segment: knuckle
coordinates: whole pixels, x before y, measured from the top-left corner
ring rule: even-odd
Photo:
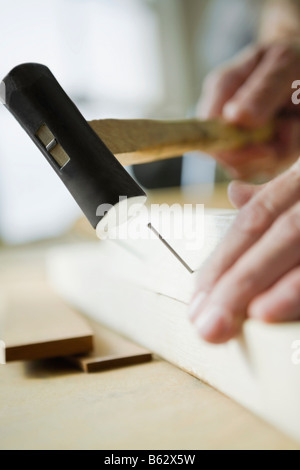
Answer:
[[[256,292],[259,286],[259,282],[257,276],[257,271],[247,268],[237,265],[234,273],[236,281],[235,284],[244,298],[247,298]]]
[[[300,55],[298,50],[294,47],[288,44],[276,44],[269,49],[267,57],[270,61],[272,65],[272,73],[273,79],[281,80],[288,77],[290,81],[294,75],[300,71],[299,63]]]
[[[288,44],[275,44],[270,48],[269,53],[272,59],[278,63],[282,63],[286,65],[288,63],[294,64],[295,61],[299,59],[298,53],[295,48]]]
[[[255,202],[250,202],[238,215],[235,223],[238,230],[246,234],[246,235],[256,237],[261,235],[272,222],[274,219],[275,211],[271,202],[265,198],[264,199],[260,198],[255,200]]]
[[[287,241],[292,242],[296,240],[297,242],[300,238],[300,202],[296,203],[289,211],[279,218],[277,224],[276,228],[281,237]]]

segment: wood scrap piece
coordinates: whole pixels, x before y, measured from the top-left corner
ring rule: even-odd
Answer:
[[[5,302],[0,311],[0,354],[3,362],[19,360],[29,360],[56,357],[86,352],[91,350],[93,346],[93,333],[90,327],[84,319],[55,295],[45,283],[31,283],[26,281],[22,283],[11,283],[4,287]]]
[[[105,119],[89,121],[89,124],[95,132],[123,165],[129,165],[154,161],[179,156],[190,151],[201,150],[207,152],[214,152],[220,150],[238,149],[249,144],[267,141],[272,137],[274,127],[271,123],[256,129],[247,129],[224,123],[220,120],[201,121],[197,119],[188,119],[180,121],[167,121],[140,119],[128,120]]]
[[[167,251],[156,266],[156,280],[148,275],[148,264],[154,260],[154,246],[152,253],[149,240],[143,239],[144,253],[148,253],[148,260],[133,257],[130,251],[115,252],[109,251],[109,243],[103,242],[97,247],[91,246],[91,250],[74,249],[52,252],[48,273],[53,285],[59,294],[74,306],[93,318],[134,341],[138,342],[158,355],[211,385],[285,432],[300,441],[300,409],[299,392],[300,388],[299,357],[300,322],[271,325],[252,320],[246,320],[240,336],[223,345],[211,345],[202,340],[188,319],[187,310],[188,297],[194,282],[193,275],[186,276],[184,268],[178,278],[176,286],[171,278],[172,270]],[[208,225],[202,252],[208,255],[224,235],[223,226],[217,223]],[[162,285],[160,292],[157,289],[157,278]],[[169,275],[163,272],[164,263],[167,270],[171,269]],[[168,281],[163,286],[163,274]],[[102,266],[106,266],[105,273]],[[228,217],[228,226],[231,221]]]
[[[265,325],[258,321],[248,320],[245,324],[241,335],[227,344],[217,345],[208,344],[200,338],[188,319],[186,303],[157,293],[125,280],[106,270],[97,289],[88,283],[83,286],[89,274],[81,269],[80,258],[75,258],[76,253],[69,252],[68,261],[63,264],[65,270],[65,284],[62,275],[57,289],[62,296],[83,312],[133,341],[137,341],[161,357],[202,380],[243,405],[259,416],[277,427],[300,442],[300,404],[299,397],[300,383],[299,364],[292,363],[296,350],[292,348],[300,338],[300,322],[274,325]],[[125,263],[125,254],[123,259],[117,262]],[[127,266],[131,266],[128,255]],[[97,267],[101,266],[97,257]],[[91,266],[94,275],[96,269]],[[79,266],[76,273],[74,266]],[[69,281],[72,274],[72,282]]]
[[[88,318],[88,322],[94,334],[94,347],[92,351],[87,354],[66,357],[69,361],[76,365],[85,372],[95,372],[118,367],[122,367],[150,361],[152,357],[151,353],[147,349],[143,348],[108,329],[96,322]]]

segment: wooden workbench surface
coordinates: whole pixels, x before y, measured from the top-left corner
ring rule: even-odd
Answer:
[[[14,363],[1,367],[0,378],[1,413],[0,430],[0,449],[187,449],[297,449],[296,444],[258,419],[226,397],[192,377],[164,361],[155,360],[151,363],[93,374],[86,374],[75,371],[60,361],[50,360],[46,362],[29,363],[25,365]]]
[[[200,381],[164,361],[157,358],[153,362],[89,375],[76,370],[62,359],[22,363],[18,362],[0,366],[0,449],[223,449],[299,449],[300,446],[229,399]],[[42,243],[28,247],[0,249],[0,295],[7,285],[16,282],[40,283],[45,278],[44,255],[49,246],[59,243],[73,243],[78,237],[78,233],[61,241]]]

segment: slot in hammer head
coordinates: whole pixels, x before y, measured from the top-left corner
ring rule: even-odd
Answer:
[[[44,65],[33,63],[26,63],[15,67],[3,80],[0,85],[0,99],[22,126],[43,154],[70,192],[94,228],[100,225],[99,233],[107,231],[109,224],[114,225],[124,222],[124,211],[122,217],[112,217],[103,211],[98,206],[119,207],[120,197],[142,204],[146,201],[146,194],[122,166],[89,125],[75,105],[64,91],[49,69]]]

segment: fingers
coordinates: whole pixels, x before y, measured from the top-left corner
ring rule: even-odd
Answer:
[[[256,186],[251,184],[247,184],[239,181],[234,181],[229,184],[228,193],[229,199],[233,206],[239,209],[247,203],[256,194],[263,188],[263,185]]]
[[[214,154],[215,159],[224,167],[233,178],[245,179],[250,178],[255,175],[269,176],[274,174],[274,170],[278,167],[278,156],[276,147],[272,144],[260,144],[258,145],[245,147],[239,150],[231,151],[224,151]]]
[[[234,178],[247,179],[255,175],[272,176],[286,165],[296,159],[300,151],[300,124],[299,111],[291,107],[291,84],[300,73],[300,51],[292,44],[274,44],[270,46],[249,49],[228,65],[210,73],[205,81],[199,107],[199,113],[201,118],[212,118],[221,116],[232,123],[249,127],[256,127],[265,123],[284,111],[292,112],[297,116],[282,119],[277,127],[277,131],[273,141],[266,144],[257,145],[236,151],[219,152],[214,156]]]
[[[265,185],[252,198],[241,210],[223,242],[218,248],[209,262],[202,270],[199,276],[198,283],[198,291],[207,293],[211,291],[218,280],[238,259],[245,252],[260,239],[278,217],[300,199],[300,158],[289,170]]]
[[[248,179],[254,176],[260,176],[264,178],[273,176],[295,161],[300,153],[300,116],[294,115],[292,116],[286,116],[281,118],[276,121],[276,130],[272,141],[264,144],[259,144],[232,151],[224,151],[214,154],[215,159],[224,167],[233,178],[237,179]]]
[[[262,124],[273,118],[282,107],[289,101],[291,94],[291,84],[300,71],[299,62],[299,51],[291,46],[283,44],[275,44],[268,49],[255,69],[249,77],[239,88],[235,94],[225,105],[223,111],[224,118],[229,121],[248,126],[257,126]]]
[[[258,63],[263,53],[261,49],[256,48],[252,48],[244,51],[233,61],[225,67],[221,67],[211,72],[206,78],[203,85],[203,89],[198,106],[197,115],[203,119],[213,118],[221,116],[224,104],[233,96],[249,75],[254,69]]]
[[[300,319],[300,267],[298,266],[283,277],[269,289],[254,299],[250,304],[248,311],[248,315],[253,318],[267,322],[295,321]]]
[[[285,160],[290,159],[295,159],[299,155],[300,151],[300,120],[299,116],[287,116],[277,121],[276,138],[276,144],[278,157],[276,158],[279,160],[284,158]]]
[[[227,68],[215,70],[207,76],[203,85],[202,94],[197,109],[197,115],[202,119],[216,118],[222,115],[222,110],[225,103],[231,98],[242,83],[243,83],[241,79],[234,70]]]
[[[246,315],[250,302],[269,288],[292,269],[299,265],[300,259],[300,203],[297,203],[280,217],[258,242],[248,250],[222,278],[215,287],[204,303],[201,309],[194,318],[194,323],[200,335],[207,341],[217,343],[228,341],[237,334]]]

